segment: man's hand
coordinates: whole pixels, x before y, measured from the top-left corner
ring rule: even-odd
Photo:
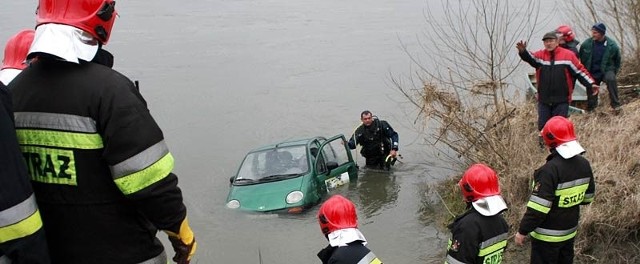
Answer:
[[[192,257],[194,255],[197,248],[197,244],[194,237],[194,233],[189,226],[188,221],[185,217],[180,226],[180,230],[176,233],[171,231],[165,230],[167,234],[176,255],[171,259],[179,264],[189,264]]]
[[[524,244],[524,240],[525,242],[526,235],[523,235],[518,232],[518,234],[517,232],[514,239],[516,244],[516,245],[521,246],[525,245]]]
[[[189,264],[191,259],[197,248],[197,244],[194,239],[188,244],[176,237],[169,236],[169,239],[174,250],[175,254],[172,259],[178,264]]]
[[[389,154],[392,158],[396,158],[397,154],[397,151],[395,150],[391,150]]]
[[[519,53],[526,51],[527,43],[526,41],[521,40],[516,44],[516,48],[517,48]]]
[[[597,95],[599,92],[599,86],[597,84],[593,84],[592,87],[592,95]]]

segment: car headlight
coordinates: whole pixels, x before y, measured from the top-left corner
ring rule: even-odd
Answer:
[[[236,209],[240,207],[240,202],[237,200],[229,200],[231,201],[227,202],[226,206],[231,209]]]
[[[286,197],[286,202],[289,204],[297,203],[301,201],[303,199],[304,195],[301,191],[292,191],[294,192],[290,192]]]

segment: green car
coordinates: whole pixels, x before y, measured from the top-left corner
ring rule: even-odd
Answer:
[[[259,212],[284,213],[299,213],[320,202],[324,195],[337,187],[357,180],[357,167],[347,146],[344,135],[340,134],[328,139],[321,137],[287,141],[262,147],[249,152],[244,159],[235,176],[230,178],[230,188],[226,204],[227,208]]]

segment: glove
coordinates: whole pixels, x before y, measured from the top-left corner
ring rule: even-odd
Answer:
[[[189,264],[192,257],[195,253],[197,248],[197,244],[195,240],[193,232],[189,226],[187,218],[185,218],[181,224],[179,229],[179,233],[174,233],[174,232],[165,230],[171,243],[175,253],[173,260],[174,261],[179,264]]]

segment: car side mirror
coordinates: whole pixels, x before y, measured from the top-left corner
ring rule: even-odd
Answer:
[[[229,185],[231,186],[233,184],[235,176],[231,176],[229,179]]]
[[[326,163],[327,169],[329,172],[334,169],[338,167],[339,166],[337,162],[334,161],[330,161]]]

